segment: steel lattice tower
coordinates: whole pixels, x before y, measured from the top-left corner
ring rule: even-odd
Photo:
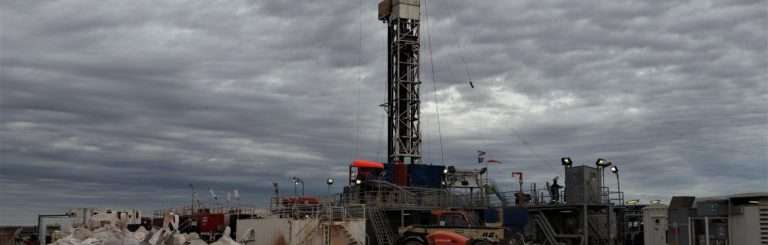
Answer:
[[[391,1],[383,1],[380,5],[380,17],[388,26],[388,99],[387,103],[388,111],[388,159],[390,163],[402,162],[408,164],[421,163],[421,157],[420,102],[420,69],[419,59],[420,55],[419,20],[419,0],[395,0]],[[385,8],[382,13],[382,4]]]

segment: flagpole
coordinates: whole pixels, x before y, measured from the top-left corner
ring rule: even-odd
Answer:
[[[484,161],[486,170],[485,173],[486,177],[485,175],[486,182],[485,185],[488,186],[489,186],[489,177],[488,179],[489,172],[489,168],[488,161]]]

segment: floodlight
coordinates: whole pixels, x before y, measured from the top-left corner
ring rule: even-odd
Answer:
[[[443,174],[447,174],[448,172],[448,168],[444,168],[443,173]]]
[[[572,161],[570,157],[563,157],[562,159],[561,157],[561,162],[563,166],[569,167],[572,166]]]
[[[611,163],[604,159],[600,158],[599,157],[595,163],[598,167],[606,167],[611,165]]]
[[[618,170],[617,166],[611,166],[611,172],[615,174],[618,174]]]
[[[329,185],[332,185],[334,183],[334,179],[332,178],[328,178],[326,183]]]
[[[760,201],[756,200],[751,200],[749,201],[748,202],[748,203],[753,204],[760,204]]]
[[[359,185],[360,184],[362,183],[362,180],[359,180],[359,179],[354,182]]]

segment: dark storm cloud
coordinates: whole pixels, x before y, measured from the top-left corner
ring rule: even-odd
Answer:
[[[274,180],[290,192],[289,177],[298,176],[319,184],[328,176],[344,179],[346,163],[355,158],[383,159],[384,113],[376,106],[385,100],[385,25],[376,20],[375,2],[321,1],[301,3],[294,1],[70,1],[47,2],[5,1],[1,7],[0,90],[0,174],[2,223],[32,223],[35,214],[85,206],[119,206],[149,209],[186,204],[193,183],[202,194],[210,187],[220,192],[238,188],[250,205],[262,205]],[[758,1],[576,1],[428,1],[429,19],[422,20],[432,36],[432,48],[422,42],[425,160],[438,163],[441,158],[434,102],[439,101],[446,162],[472,168],[475,149],[483,149],[504,162],[493,175],[507,189],[512,188],[507,173],[523,170],[530,181],[542,182],[560,173],[559,156],[571,156],[579,163],[591,164],[596,157],[610,158],[622,168],[622,186],[631,198],[666,199],[673,194],[709,195],[760,190],[768,185],[768,109],[768,63],[765,3]],[[308,192],[324,193],[323,185],[307,184]],[[429,66],[430,54],[435,62],[435,79]],[[467,72],[478,87],[469,89]],[[437,80],[437,94],[432,94],[432,81]]]

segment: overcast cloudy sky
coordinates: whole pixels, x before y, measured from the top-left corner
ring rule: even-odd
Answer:
[[[376,20],[376,1],[236,1],[65,0],[51,1],[5,0],[0,3],[0,224],[32,224],[38,213],[60,213],[75,207],[133,207],[148,210],[188,203],[193,183],[204,197],[209,187],[220,193],[239,188],[244,203],[253,206],[263,205],[273,182],[280,182],[284,192],[291,193],[290,176],[305,178],[308,192],[325,194],[324,178],[344,179],[347,164],[354,158],[382,159],[385,151],[384,111],[377,106],[385,101],[386,26]],[[429,163],[441,162],[435,106],[439,106],[446,163],[472,168],[476,150],[481,149],[504,164],[495,167],[491,175],[507,189],[513,189],[510,171],[525,171],[527,180],[541,183],[563,173],[558,161],[563,155],[590,166],[598,156],[611,160],[621,168],[622,188],[629,199],[668,200],[671,195],[707,196],[767,190],[768,182],[768,7],[763,0],[709,1],[646,0],[642,1],[561,0],[483,1],[444,0],[429,1],[427,26],[432,38],[433,78],[426,41],[422,47],[424,156]],[[477,87],[467,86],[468,74]]]

